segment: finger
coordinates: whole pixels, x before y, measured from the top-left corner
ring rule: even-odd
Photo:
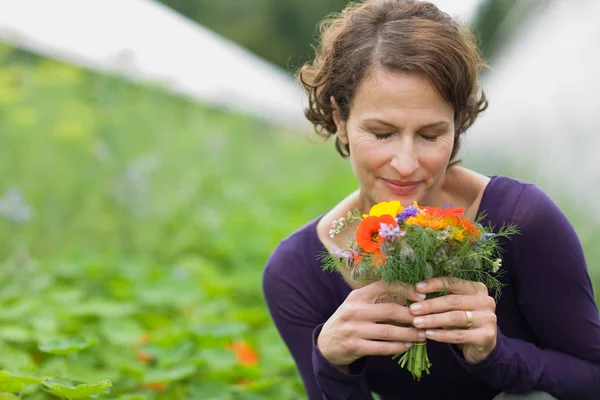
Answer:
[[[356,354],[360,354],[364,356],[372,355],[391,356],[405,353],[406,351],[412,347],[413,343],[397,342],[378,341],[368,340],[358,340],[355,346],[357,349]]]
[[[353,319],[358,321],[379,322],[389,322],[387,321],[403,324],[412,324],[413,316],[407,307],[394,303],[380,303],[378,304],[365,304],[354,309],[352,313],[353,315]]]
[[[416,284],[416,291],[423,294],[443,292],[444,291],[448,291],[451,293],[469,295],[488,295],[488,289],[483,283],[470,281],[465,280],[453,277],[435,277]]]
[[[412,324],[418,329],[441,328],[459,328],[466,329],[469,322],[468,314],[464,311],[457,310],[444,313],[427,315],[415,317]],[[488,312],[471,312],[472,328],[476,328],[493,322],[495,318],[495,314],[491,314]]]
[[[360,298],[369,303],[376,303],[378,299],[388,295],[399,295],[411,301],[420,301],[425,299],[425,295],[417,293],[416,288],[412,285],[404,283],[386,283],[383,281],[377,281],[375,282],[353,291]]]
[[[480,328],[475,330],[455,329],[456,330],[428,329],[426,331],[426,338],[439,342],[455,344],[472,344],[478,347],[483,347],[494,341],[495,332],[492,329]]]
[[[408,343],[423,341],[425,338],[419,335],[419,330],[411,327],[400,327],[389,324],[372,324],[366,323],[357,327],[356,334],[361,339],[377,340],[399,342],[410,342]]]
[[[408,310],[414,315],[436,314],[446,312],[453,310],[486,310],[494,312],[496,307],[496,302],[491,296],[481,296],[463,295],[452,294],[448,295],[413,303]]]

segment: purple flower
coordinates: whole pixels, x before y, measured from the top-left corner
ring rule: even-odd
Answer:
[[[487,239],[487,238],[494,237],[495,235],[495,233],[484,233],[475,243],[475,245],[477,245],[481,242]]]
[[[338,247],[337,245],[333,245],[332,249],[332,253],[338,256],[341,262],[344,259],[346,259],[346,263],[352,263],[352,262],[354,258],[354,252],[351,250],[347,249],[343,250]]]
[[[416,206],[411,206],[404,208],[403,211],[398,214],[396,219],[399,225],[402,225],[407,218],[413,217],[420,213],[420,209]]]
[[[338,256],[339,257],[343,257],[343,250],[336,245],[334,244],[331,249],[332,253]]]
[[[379,236],[385,239],[389,240],[393,242],[396,238],[400,237],[406,234],[407,233],[401,231],[399,226],[393,227],[390,225],[384,223],[380,223],[380,225]]]

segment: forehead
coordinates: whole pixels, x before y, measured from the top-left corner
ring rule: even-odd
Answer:
[[[450,118],[450,122],[454,114],[454,109],[452,104],[441,97],[432,83],[423,74],[385,71],[381,69],[373,69],[358,86],[353,100],[351,114],[365,118],[377,116],[387,118],[397,118],[421,116],[425,118]]]

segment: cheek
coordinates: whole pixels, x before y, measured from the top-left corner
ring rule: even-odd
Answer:
[[[355,166],[362,169],[375,170],[379,169],[383,165],[384,165],[389,161],[390,157],[389,153],[384,146],[385,142],[370,138],[357,138],[352,149],[354,156],[354,162]]]
[[[431,146],[424,149],[421,153],[419,159],[421,165],[428,169],[434,169],[445,168],[448,163],[449,162],[453,147],[453,142],[447,142],[445,143],[440,143],[436,146]]]

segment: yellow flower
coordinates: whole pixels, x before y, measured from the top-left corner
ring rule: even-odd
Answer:
[[[403,208],[399,201],[392,201],[388,202],[382,202],[378,203],[371,207],[369,214],[363,214],[363,218],[370,216],[374,216],[378,217],[384,215],[391,215],[392,217],[396,217],[398,213],[402,211]]]
[[[454,232],[454,239],[458,241],[462,241],[464,238],[464,234],[462,230],[463,229],[455,229]]]
[[[404,224],[411,225],[416,225],[420,226],[424,228],[428,228],[438,230],[445,229],[449,224],[441,218],[421,213],[417,215],[406,220]]]
[[[445,216],[447,217],[442,217],[442,220],[449,226],[455,227],[459,226],[460,222],[460,220],[458,217],[454,216]]]

